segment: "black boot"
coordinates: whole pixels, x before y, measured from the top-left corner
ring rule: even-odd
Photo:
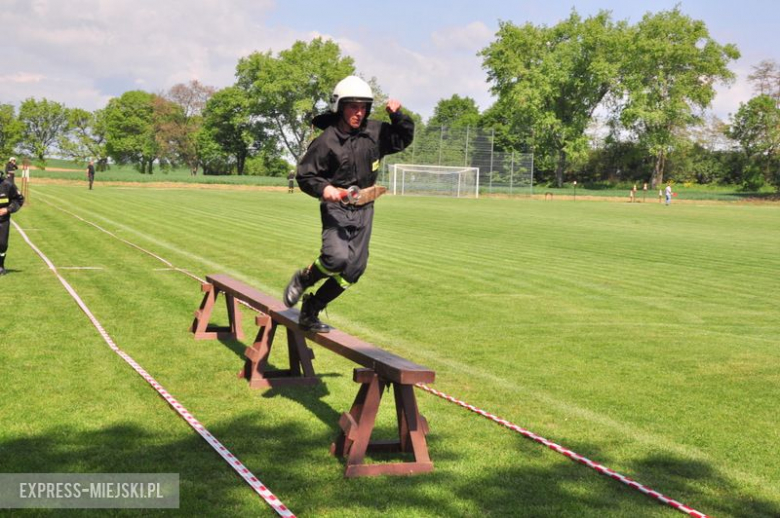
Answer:
[[[300,299],[305,290],[311,286],[316,282],[310,266],[299,270],[295,272],[284,291],[283,302],[288,307],[294,307]]]
[[[318,317],[319,312],[327,306],[321,302],[312,294],[304,294],[299,319],[299,327],[304,331],[310,331],[318,333],[327,333],[331,328],[326,324],[320,321]]]

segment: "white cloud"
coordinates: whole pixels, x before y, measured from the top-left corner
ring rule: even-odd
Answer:
[[[711,111],[719,117],[723,122],[728,122],[729,116],[735,114],[741,103],[745,103],[751,99],[755,94],[752,87],[747,78],[752,72],[752,67],[741,62],[745,61],[741,59],[737,66],[731,68],[737,77],[732,85],[716,85],[716,96],[712,104]]]
[[[105,98],[140,86],[152,92],[165,90],[177,83],[197,79],[206,84],[221,87],[232,84],[238,59],[255,50],[283,50],[302,36],[289,28],[271,32],[262,29],[264,17],[273,6],[272,0],[238,1],[172,1],[138,0],[131,2],[100,0],[82,0],[63,2],[52,0],[39,0],[32,3],[16,2],[3,12],[4,42],[10,43],[10,49],[3,51],[5,69],[24,71],[10,74],[17,84],[0,83],[0,102],[18,102],[22,99],[45,92],[48,98],[54,98],[69,105],[93,109],[102,107]],[[36,81],[40,87],[26,91],[18,89],[18,83]],[[91,90],[98,93],[91,101],[82,94]]]
[[[353,57],[359,72],[368,77],[376,77],[385,94],[400,100],[405,106],[427,118],[431,116],[438,101],[456,94],[473,98],[482,109],[486,109],[492,102],[481,66],[481,58],[476,54],[489,43],[493,33],[479,21],[464,26],[452,27],[432,32],[429,37],[430,45],[417,49],[411,49],[404,46],[395,38],[390,36],[380,37],[372,33],[357,33],[348,38],[334,38],[345,53]]]
[[[453,27],[448,27],[435,31],[431,35],[431,39],[436,48],[443,51],[448,51],[469,52],[474,53],[488,45],[494,36],[493,31],[480,21],[474,21],[465,26]]]
[[[36,83],[40,82],[45,79],[45,76],[41,74],[37,74],[22,72],[17,72],[5,78],[5,80],[14,83]]]
[[[4,13],[4,40],[12,45],[4,57],[5,69],[13,71],[0,86],[0,101],[17,103],[29,97],[54,99],[69,106],[96,109],[105,106],[106,100],[136,87],[155,92],[166,90],[175,84],[195,79],[219,88],[233,84],[237,60],[256,50],[278,52],[289,47],[297,40],[308,41],[317,36],[329,37],[339,44],[344,54],[354,58],[359,71],[368,77],[376,76],[385,93],[398,98],[411,109],[428,118],[438,100],[456,94],[474,98],[483,109],[490,101],[477,52],[490,41],[492,34],[485,24],[478,21],[433,30],[423,44],[413,48],[400,42],[397,34],[381,31],[362,25],[345,36],[341,34],[329,36],[315,31],[299,31],[289,25],[269,24],[268,19],[274,8],[273,0],[242,0],[226,2],[222,0],[137,0],[132,2],[115,0],[37,0],[33,2],[14,2]]]

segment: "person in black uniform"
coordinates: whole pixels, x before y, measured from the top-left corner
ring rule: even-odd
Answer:
[[[5,176],[10,179],[11,183],[14,183],[15,172],[18,168],[15,157],[10,157],[10,158],[5,167]]]
[[[339,203],[349,187],[367,188],[375,184],[383,156],[401,151],[411,144],[414,134],[414,121],[402,112],[400,101],[389,99],[386,108],[391,120],[391,124],[367,119],[373,102],[373,93],[369,85],[359,77],[350,76],[337,83],[332,95],[329,112],[316,116],[312,122],[317,128],[325,130],[310,145],[297,167],[296,179],[302,191],[321,200],[322,245],[319,257],[310,265],[295,272],[284,292],[284,302],[287,307],[295,306],[305,291],[323,279],[327,279],[314,294],[304,294],[299,321],[302,330],[325,333],[331,329],[318,318],[319,312],[362,276],[367,266],[374,209],[372,201],[360,206]]]
[[[95,173],[94,161],[90,160],[88,164],[87,171],[87,175],[89,186],[89,190],[93,190],[93,185]]]
[[[292,194],[294,191],[295,174],[291,171],[288,176],[288,193]]]
[[[10,220],[11,214],[17,212],[22,206],[24,202],[24,198],[19,192],[13,182],[12,178],[5,176],[0,179],[0,276],[6,274],[5,261],[11,224]]]

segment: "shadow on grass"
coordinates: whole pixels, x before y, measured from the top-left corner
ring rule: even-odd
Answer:
[[[252,345],[253,336],[247,339],[248,345],[241,341],[236,340],[229,338],[219,338],[218,341],[243,361],[245,358],[245,354],[246,348]]]
[[[674,510],[622,484],[563,457],[521,436],[510,442],[511,458],[494,464],[489,458],[480,460],[481,468],[464,467],[469,452],[457,451],[450,446],[462,441],[463,430],[433,428],[428,440],[436,469],[433,473],[406,477],[375,477],[343,479],[343,465],[326,452],[336,430],[336,412],[322,404],[311,387],[295,387],[269,391],[314,407],[312,413],[334,425],[324,434],[303,426],[273,424],[273,417],[264,415],[262,410],[210,426],[209,430],[248,466],[298,516],[470,516],[475,515],[533,517],[677,516]],[[144,510],[143,515],[190,516],[275,516],[272,511],[195,432],[173,439],[134,424],[117,424],[94,431],[83,431],[74,426],[51,428],[23,438],[0,440],[0,470],[5,473],[180,473],[180,510]],[[632,467],[639,482],[713,516],[752,517],[780,517],[777,504],[740,494],[740,490],[705,463],[692,462],[669,455],[655,455],[642,460]],[[590,444],[575,444],[571,448],[609,465],[600,449]],[[100,515],[139,515],[137,510],[101,510]],[[18,514],[47,516],[63,512],[55,510],[26,510]],[[69,514],[95,516],[95,510],[71,510]],[[716,494],[729,497],[703,496],[702,485]],[[685,501],[685,495],[696,495],[698,502]]]
[[[245,498],[247,494],[254,495],[253,491],[194,430],[184,439],[173,440],[134,424],[117,424],[95,431],[85,431],[72,427],[55,427],[29,437],[0,441],[0,471],[7,473],[178,473],[180,482],[180,506],[178,510],[67,510],[70,515],[126,515],[239,516],[248,514],[274,516],[272,509],[256,497]],[[285,438],[280,448],[288,448],[293,442],[306,449],[316,447],[315,437],[307,437],[293,426],[259,426],[253,417],[242,417],[225,424],[208,427],[210,431],[272,489],[274,479],[281,478],[291,485],[306,484],[306,471],[299,468],[293,469],[273,457],[281,452],[263,445],[269,438]],[[245,450],[238,452],[244,446],[242,437],[254,437],[255,448],[268,452],[259,459]],[[41,515],[62,514],[63,510],[30,509],[13,511],[19,514]]]
[[[323,382],[316,385],[305,387],[285,386],[272,388],[263,392],[261,397],[266,398],[282,397],[290,400],[309,410],[317,419],[327,426],[332,428],[334,432],[334,440],[337,432],[337,424],[342,412],[350,409],[346,408],[340,412],[321,400],[330,394],[327,385]],[[321,379],[324,377],[339,377],[342,375],[336,374],[318,374],[317,377]]]
[[[719,474],[719,472],[706,463],[678,458],[671,454],[649,456],[636,463],[634,469],[638,473],[646,474],[649,481],[652,476],[659,486],[662,485],[682,494],[698,493],[702,489],[694,487],[695,481],[706,481],[707,486],[717,486],[719,495],[728,495],[728,497],[706,502],[707,509],[698,509],[714,516],[751,517],[780,517],[780,505],[776,502],[772,502],[760,499],[753,495],[745,495],[741,489]]]

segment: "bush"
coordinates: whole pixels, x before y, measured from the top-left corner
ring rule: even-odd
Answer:
[[[294,170],[294,167],[286,161],[278,157],[270,157],[265,154],[263,154],[247,159],[245,166],[245,174],[255,176],[286,177],[290,172]]]

